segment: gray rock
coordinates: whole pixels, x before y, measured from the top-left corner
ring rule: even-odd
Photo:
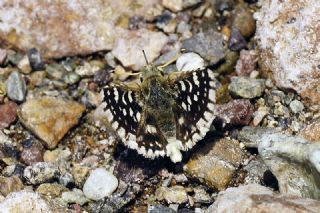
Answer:
[[[292,112],[297,113],[302,112],[304,108],[304,107],[303,103],[297,100],[293,100],[290,104],[289,106],[292,111]]]
[[[80,189],[75,188],[71,191],[65,192],[62,193],[61,197],[63,201],[69,204],[75,203],[81,205],[83,205],[89,201],[84,194]]]
[[[266,134],[262,135],[258,148],[260,154],[265,163],[276,177],[279,183],[280,192],[307,198],[320,199],[320,188],[319,184],[320,178],[320,142],[310,142],[301,137],[295,136],[289,136],[278,133],[271,134]]]
[[[44,61],[43,63],[42,57],[39,51],[35,48],[30,48],[32,49],[28,49],[27,53],[30,64],[31,67],[33,71],[37,71],[44,70],[45,68]]]
[[[190,38],[183,41],[182,46],[182,48],[189,52],[195,52],[197,53],[204,58],[209,61],[210,65],[215,64],[219,61],[225,57],[225,53],[223,43],[223,38],[221,34],[212,30],[209,31],[205,33],[201,32]]]
[[[265,212],[272,213],[315,213],[319,212],[320,205],[320,201],[289,196],[277,193],[266,187],[256,184],[251,184],[233,188],[228,188],[226,191],[220,192],[217,198],[214,203],[204,213],[228,213],[226,212],[249,213]]]
[[[102,168],[98,168],[98,169],[93,170],[88,178],[85,183],[83,189],[83,191],[86,197],[93,200],[98,200],[110,195],[115,191],[118,185],[118,180],[113,174]]]
[[[162,205],[158,205],[156,206],[149,206],[148,209],[148,213],[175,213],[177,212],[172,209],[168,207]]]
[[[194,193],[194,197],[193,195],[194,202],[199,203],[212,203],[213,201],[213,200],[210,196],[204,189],[205,188],[199,187],[195,187],[194,189],[193,187]]]
[[[188,197],[186,189],[182,186],[176,185],[177,186],[167,187],[163,187],[163,186],[157,189],[155,195],[158,201],[159,200],[164,200],[168,203],[170,204],[173,203],[180,204],[188,202]]]
[[[6,88],[7,94],[10,99],[15,101],[22,102],[25,98],[27,89],[25,81],[23,77],[19,72],[15,71],[16,72],[12,72],[6,81]]]
[[[246,176],[244,181],[246,185],[247,184],[252,184],[254,183],[259,184],[265,181],[262,179],[264,178],[264,174],[268,171],[268,167],[266,165],[260,157],[253,159],[246,165],[242,168],[246,171]]]
[[[35,185],[43,183],[51,182],[55,180],[59,177],[60,173],[58,168],[54,165],[50,163],[43,162],[40,162],[36,163],[31,166],[26,167],[24,171],[24,177],[27,181],[28,182]]]
[[[252,99],[258,97],[259,97],[263,94],[265,87],[265,80],[261,79],[253,79],[245,77],[233,77],[229,86],[229,90],[231,94],[237,97],[247,98],[248,99]]]

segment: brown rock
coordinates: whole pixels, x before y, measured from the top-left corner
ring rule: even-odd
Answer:
[[[318,120],[317,120],[307,126],[303,129],[301,130],[300,135],[307,139],[307,140],[314,141],[320,141],[320,121]]]
[[[235,188],[228,188],[226,191],[220,192],[214,204],[209,207],[206,211],[206,213],[212,213],[210,212],[221,213],[231,212],[244,213],[266,213],[264,212],[273,213],[315,213],[319,212],[320,206],[320,201],[284,195],[274,192],[268,188],[257,184],[252,184],[248,185],[242,186]]]
[[[6,128],[16,120],[17,116],[17,104],[13,102],[10,101],[2,105],[0,105],[0,129]]]
[[[55,198],[61,196],[62,192],[67,191],[68,191],[68,189],[62,185],[55,183],[44,183],[39,186],[36,191],[37,192],[40,194],[44,195],[48,197]]]
[[[0,191],[3,196],[6,196],[12,192],[19,191],[25,186],[23,184],[19,177],[15,176],[11,176],[13,177],[0,177]]]
[[[31,165],[38,162],[42,162],[43,160],[43,153],[44,151],[42,145],[35,143],[33,143],[29,146],[24,148],[22,152],[21,153],[21,160],[24,164],[29,165]]]
[[[182,186],[175,185],[177,186],[167,187],[162,187],[158,188],[156,192],[156,196],[158,200],[166,200],[167,203],[175,203],[180,204],[185,203],[188,201],[188,197],[186,189]]]
[[[228,185],[240,164],[243,158],[243,152],[238,143],[227,139],[221,139],[213,143],[209,143],[198,151],[188,162],[184,169],[189,176],[195,178],[211,187],[221,190],[225,189]]]
[[[70,55],[86,54],[102,50],[109,50],[113,47],[113,42],[119,37],[128,31],[116,26],[118,20],[122,17],[129,17],[143,14],[147,19],[151,19],[157,14],[154,7],[160,0],[151,0],[147,1],[141,0],[117,0],[119,1],[108,0],[102,1],[98,0],[84,1],[79,0],[71,1],[66,0],[50,2],[52,1],[41,0],[36,2],[31,0],[17,0],[13,5],[11,0],[4,0],[0,2],[0,21],[0,39],[17,48],[25,51],[32,47],[36,47],[45,58],[58,58]]]
[[[244,126],[249,124],[253,116],[254,111],[254,107],[253,106],[249,100],[239,99],[230,102],[226,104],[218,105],[216,106],[216,110],[217,120],[214,122],[222,123],[222,126],[225,127]]]
[[[245,5],[243,4],[239,4],[235,10],[233,11],[234,15],[233,26],[240,30],[241,35],[247,38],[253,35],[255,31],[256,27],[256,24],[252,13],[249,8]]]
[[[56,147],[65,134],[69,131],[69,129],[78,123],[78,121],[85,109],[85,107],[77,102],[64,100],[52,97],[40,97],[28,101],[23,104],[20,109],[18,114],[21,121],[24,125],[41,139],[42,139],[45,145],[46,146],[51,149]]]

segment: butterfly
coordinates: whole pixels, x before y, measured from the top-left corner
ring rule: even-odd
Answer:
[[[109,85],[104,87],[102,91],[103,101],[103,111],[111,128],[116,134],[117,138],[130,148],[136,150],[140,154],[148,158],[153,159],[160,156],[169,156],[172,162],[179,162],[183,159],[181,151],[186,151],[190,149],[199,141],[204,138],[210,127],[215,117],[215,109],[216,91],[219,86],[219,82],[215,78],[214,73],[208,69],[185,72],[178,76],[164,75],[162,71],[152,64],[148,63],[140,72],[140,76],[141,84],[136,87],[131,87],[121,84]]]

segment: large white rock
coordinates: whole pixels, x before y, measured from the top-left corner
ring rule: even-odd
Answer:
[[[83,191],[86,197],[93,200],[99,200],[103,198],[112,194],[116,189],[118,185],[118,180],[114,175],[103,168],[100,168],[93,170],[88,178],[85,183],[83,189]]]
[[[261,52],[260,56],[261,58],[260,62],[264,71],[271,74],[277,86],[284,88],[290,88],[295,90],[305,98],[315,103],[319,103],[320,99],[320,33],[320,0],[297,0],[293,1],[273,0],[260,0],[261,8],[255,15],[257,22],[256,38]]]

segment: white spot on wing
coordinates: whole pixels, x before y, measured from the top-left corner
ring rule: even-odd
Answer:
[[[188,102],[191,106],[192,102],[190,96],[188,96],[187,99]]]
[[[157,133],[157,131],[155,127],[151,125],[147,125],[146,128],[147,132],[152,134]]]
[[[183,81],[180,81],[181,89],[183,91],[187,90],[186,89],[185,85]]]
[[[183,101],[182,105],[183,109],[187,111],[187,106]]]
[[[117,129],[119,124],[118,123],[117,121],[116,121],[112,123],[112,127],[115,131]]]
[[[181,126],[183,124],[185,120],[183,119],[185,118],[181,117],[178,119],[178,122]]]
[[[194,101],[198,101],[198,97],[195,93],[194,96]]]

